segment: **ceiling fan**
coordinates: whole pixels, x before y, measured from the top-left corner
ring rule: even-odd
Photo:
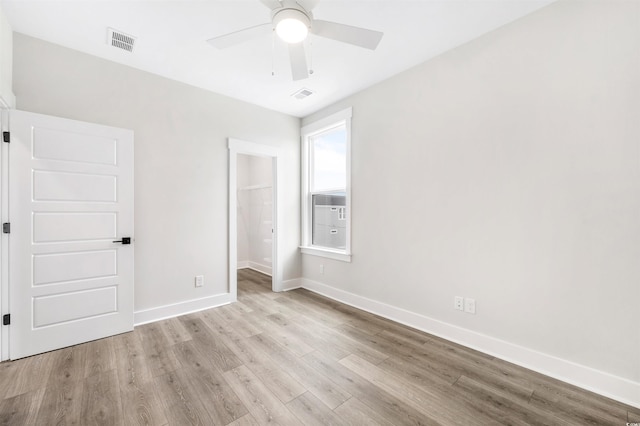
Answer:
[[[314,19],[311,11],[317,4],[319,0],[259,0],[271,10],[271,22],[244,29],[210,39],[206,41],[219,49],[228,48],[275,31],[278,36],[288,44],[289,53],[293,80],[301,80],[309,77],[305,50],[303,42],[309,32],[318,36],[369,49],[375,51],[384,33],[371,30],[328,21]]]

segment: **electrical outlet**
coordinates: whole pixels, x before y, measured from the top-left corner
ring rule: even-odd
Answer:
[[[464,310],[464,298],[459,296],[455,296],[454,299],[454,308],[461,311]]]
[[[465,312],[473,314],[477,313],[476,312],[476,303],[475,299],[469,298],[465,298],[465,306],[464,308]]]
[[[199,275],[195,277],[195,287],[203,287],[204,281],[204,277],[203,275]]]
[[[324,265],[322,264],[318,265],[320,266],[320,274],[324,274]]]

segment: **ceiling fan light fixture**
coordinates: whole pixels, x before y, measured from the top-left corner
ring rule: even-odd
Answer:
[[[293,9],[287,9],[279,12],[274,16],[273,21],[276,33],[284,42],[292,44],[302,42],[307,36],[309,31],[310,21],[309,17],[306,14],[299,10]]]

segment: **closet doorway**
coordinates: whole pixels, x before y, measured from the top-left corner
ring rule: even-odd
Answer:
[[[237,236],[238,282],[244,279],[272,289],[273,232],[273,185],[272,158],[243,154],[237,154]]]
[[[279,174],[278,167],[279,149],[272,147],[233,139],[229,139],[229,254],[229,291],[233,301],[237,301],[238,276],[260,283],[272,291],[280,291],[282,276],[278,253],[279,240],[278,191]]]

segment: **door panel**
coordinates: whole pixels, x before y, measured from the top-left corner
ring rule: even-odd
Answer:
[[[113,212],[98,213],[94,212],[62,212],[58,213],[50,212],[33,212],[33,241],[37,243],[52,242],[66,242],[107,239],[114,240],[117,236],[117,214]]]
[[[33,326],[35,329],[55,324],[59,325],[69,321],[85,319],[111,313],[117,313],[117,286],[83,290],[77,292],[37,297],[33,298],[34,308],[34,317]],[[75,309],[67,309],[72,305]]]
[[[110,165],[116,165],[117,161],[117,140],[111,137],[107,136],[83,133],[78,133],[70,131],[43,127],[33,129],[32,143],[33,145],[33,157],[39,159],[48,159]]]
[[[53,284],[68,281],[113,277],[117,275],[117,252],[115,248],[111,250],[74,252],[68,253],[44,254],[38,254],[33,256],[33,267],[34,285],[42,285]]]
[[[10,335],[10,358],[14,359],[133,330],[133,246],[113,242],[124,237],[133,237],[133,132],[126,130],[12,110],[10,115],[11,135],[9,171],[9,216],[11,224],[9,277],[11,322]]]
[[[77,173],[70,173],[39,171],[35,171],[33,176],[34,196],[34,201],[91,201],[114,202],[117,200],[116,196],[117,190],[117,178],[114,176],[94,175]]]

